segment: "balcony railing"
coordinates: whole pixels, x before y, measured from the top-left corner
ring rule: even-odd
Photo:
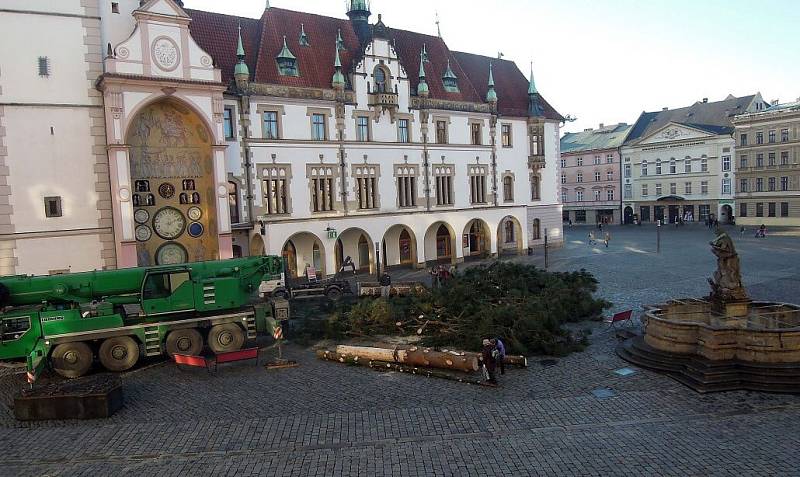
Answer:
[[[390,92],[384,93],[371,93],[369,99],[370,105],[375,106],[387,108],[397,108],[399,105],[399,98],[398,94]]]

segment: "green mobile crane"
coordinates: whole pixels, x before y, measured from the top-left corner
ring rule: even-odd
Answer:
[[[241,348],[246,340],[255,338],[258,333],[273,333],[281,321],[288,319],[288,304],[282,300],[258,300],[259,293],[283,285],[283,259],[274,255],[218,261],[201,262],[179,265],[136,268],[47,276],[13,276],[0,278],[0,360],[27,360],[28,380],[34,380],[48,363],[55,372],[70,379],[84,375],[90,370],[96,356],[104,368],[119,372],[132,368],[142,356],[156,356],[164,353],[198,355],[206,344],[215,353],[233,351]]]

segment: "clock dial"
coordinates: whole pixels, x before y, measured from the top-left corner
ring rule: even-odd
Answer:
[[[185,248],[181,245],[177,243],[171,242],[163,245],[156,251],[156,263],[159,265],[171,265],[185,263],[188,261],[188,254]]]
[[[137,240],[141,242],[145,242],[149,240],[152,236],[152,230],[148,226],[144,225],[139,225],[135,230],[135,235]]]
[[[143,209],[139,209],[135,211],[134,218],[136,222],[140,224],[144,224],[148,222],[150,218],[150,215],[148,211]]]
[[[202,224],[198,222],[192,222],[188,227],[188,233],[191,237],[195,238],[199,237],[203,234],[204,230],[204,228]]]
[[[175,193],[175,186],[170,183],[164,182],[159,187],[159,195],[165,199],[169,199],[173,197]]]
[[[153,228],[158,236],[166,240],[173,240],[181,236],[184,232],[186,225],[186,221],[182,213],[177,209],[170,207],[165,207],[157,212],[153,220]]]
[[[189,218],[193,221],[198,221],[202,216],[202,210],[198,207],[192,207],[188,210],[187,214]]]

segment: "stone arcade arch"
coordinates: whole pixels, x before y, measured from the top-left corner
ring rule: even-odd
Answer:
[[[409,226],[402,224],[396,224],[391,227],[385,232],[382,243],[382,249],[383,253],[382,262],[384,266],[392,267],[397,266],[409,266],[413,267],[417,262],[417,248],[416,237],[413,230]]]
[[[288,238],[281,249],[281,253],[286,262],[287,276],[293,278],[304,276],[306,272],[307,267],[314,267],[318,277],[324,277],[326,273],[325,266],[325,252],[324,244],[315,234],[308,232],[300,232],[294,234]]]
[[[515,216],[506,216],[499,222],[497,230],[497,247],[499,255],[510,254],[523,254],[523,230],[521,225]]]
[[[456,240],[456,236],[454,231],[450,225],[445,222],[439,221],[429,226],[425,234],[424,243],[425,251],[425,259],[427,263],[448,263],[455,264],[457,261],[457,255],[456,248],[459,244]]]
[[[466,223],[463,233],[464,237],[463,244],[463,255],[465,259],[472,258],[481,258],[485,257],[491,253],[491,230],[486,222],[481,219],[473,219]]]
[[[133,186],[131,199],[135,222],[137,265],[170,264],[216,259],[220,258],[218,231],[218,216],[214,176],[213,149],[213,134],[204,118],[189,105],[178,99],[170,97],[149,103],[138,109],[128,124],[126,140],[129,148],[131,182]]]
[[[351,227],[340,233],[336,242],[335,257],[335,262],[337,270],[342,266],[345,258],[349,256],[352,260],[359,272],[368,273],[375,273],[375,244],[369,234],[361,228]]]

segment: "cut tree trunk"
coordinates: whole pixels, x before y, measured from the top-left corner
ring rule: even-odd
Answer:
[[[366,359],[351,355],[343,355],[331,350],[318,350],[316,354],[318,358],[331,361],[335,361],[351,365],[356,365],[370,368],[379,371],[394,371],[407,373],[424,376],[450,380],[464,383],[481,385],[484,382],[478,377],[469,377],[462,374],[455,374],[443,370],[424,368],[393,362]]]
[[[527,359],[525,356],[517,355],[506,355],[504,358],[504,364],[509,365],[528,368]],[[482,357],[481,353],[470,352],[462,351],[458,351],[443,349],[442,352],[445,353],[449,353],[459,355],[469,356],[473,356],[479,359]]]
[[[340,345],[336,347],[335,352],[340,355],[358,357],[366,360],[379,361],[434,368],[456,370],[466,372],[476,372],[479,368],[477,356],[469,356],[450,353],[437,352],[430,349],[413,347],[405,349],[387,349],[381,348]]]

